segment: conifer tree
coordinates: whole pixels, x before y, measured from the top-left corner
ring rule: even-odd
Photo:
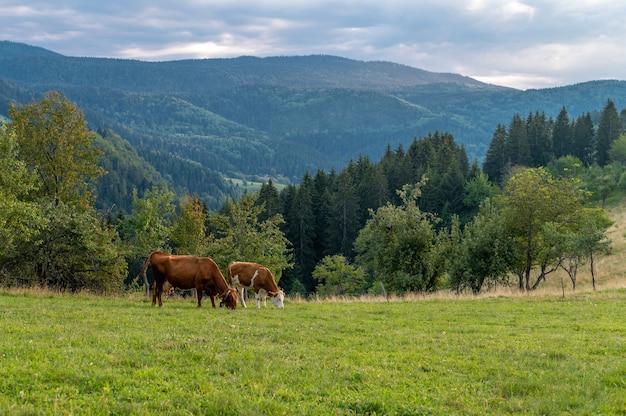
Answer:
[[[612,142],[619,137],[623,130],[621,120],[615,106],[614,102],[610,99],[608,99],[606,104],[602,111],[598,127],[596,138],[596,161],[600,166],[604,166],[610,162],[609,153]]]
[[[505,175],[508,158],[506,153],[507,141],[506,127],[502,124],[498,124],[488,148],[483,166],[483,170],[487,175],[490,181],[499,185],[503,184]]]
[[[594,159],[595,129],[590,113],[589,112],[576,118],[573,130],[573,155],[575,156],[583,162],[585,166],[589,166],[593,163]]]
[[[532,165],[536,167],[541,166],[546,166],[553,157],[552,123],[551,118],[549,121],[544,112],[540,113],[537,111],[534,115],[530,112],[526,122],[528,139],[530,146]]]
[[[532,161],[526,128],[525,122],[519,114],[515,114],[512,119],[507,136],[507,144],[506,153],[512,165],[532,166]]]
[[[554,152],[554,158],[559,158],[573,153],[573,133],[568,114],[565,106],[563,106],[556,119],[552,132],[552,136]],[[546,166],[545,164],[540,166]]]

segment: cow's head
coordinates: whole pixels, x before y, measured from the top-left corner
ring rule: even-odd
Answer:
[[[285,296],[284,291],[280,290],[276,292],[274,291],[269,291],[268,294],[272,303],[278,308],[284,308],[284,300]]]
[[[222,305],[228,308],[232,309],[236,309],[237,307],[237,293],[235,289],[231,288],[229,288],[225,293],[220,296],[221,300],[220,304],[220,308]]]

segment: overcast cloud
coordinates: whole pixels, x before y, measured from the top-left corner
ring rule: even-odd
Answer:
[[[89,1],[77,0],[0,0],[0,39],[36,45],[69,56],[112,57],[157,61],[193,58],[327,54],[367,61],[382,60],[404,64],[430,71],[459,73],[486,82],[523,89],[559,86],[600,79],[626,79],[626,6],[623,0],[457,0],[358,0],[352,1],[328,0],[213,0],[123,0]]]

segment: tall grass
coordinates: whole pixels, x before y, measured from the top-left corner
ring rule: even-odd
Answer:
[[[27,291],[0,291],[0,408],[6,414],[138,414],[306,415],[333,414],[626,414],[626,290],[616,290],[559,297],[553,296],[500,297],[349,302],[291,302],[283,309],[197,309],[193,300],[167,300],[161,309],[142,299],[60,295]]]

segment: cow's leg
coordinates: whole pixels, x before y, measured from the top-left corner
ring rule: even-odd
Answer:
[[[255,292],[255,294],[256,308],[259,309],[260,307],[260,302],[261,294],[259,292]]]
[[[216,306],[215,301],[215,296],[212,294],[209,295],[211,300],[212,306],[215,310]]]
[[[241,303],[244,308],[247,308],[247,306],[244,299],[244,292],[245,288],[243,287],[237,287],[237,294]]]
[[[197,297],[198,308],[202,307],[201,306],[201,302],[203,294],[203,288],[201,287],[196,287]]]
[[[158,298],[158,304],[161,308],[162,304],[162,297],[163,287],[164,281],[160,281],[160,279],[156,276],[155,275],[155,280],[153,286],[153,305],[155,305]]]

